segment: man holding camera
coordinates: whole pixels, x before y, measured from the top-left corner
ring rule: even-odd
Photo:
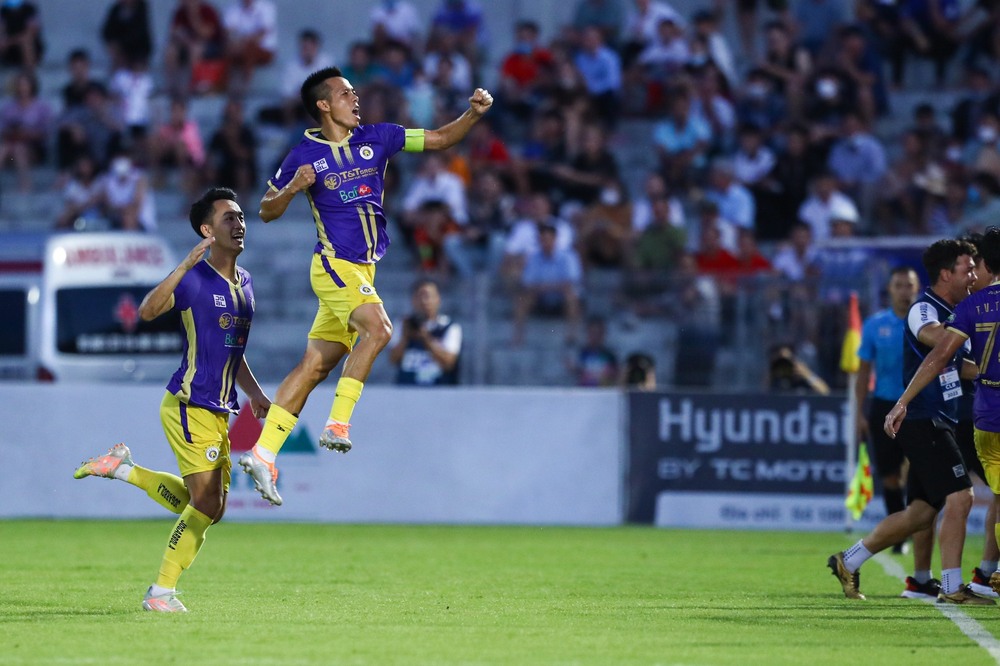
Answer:
[[[390,361],[398,367],[396,383],[402,385],[432,386],[437,385],[454,385],[458,383],[458,364],[462,342],[462,327],[440,312],[441,298],[438,286],[434,281],[425,278],[417,281],[411,290],[412,313],[403,320],[403,326],[394,328],[403,332],[390,351]]]

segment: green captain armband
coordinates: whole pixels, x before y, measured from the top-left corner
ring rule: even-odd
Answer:
[[[425,129],[405,129],[405,138],[403,150],[407,152],[420,152],[424,151]]]

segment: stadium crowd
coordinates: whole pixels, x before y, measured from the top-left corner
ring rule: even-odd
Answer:
[[[0,61],[10,74],[10,90],[0,104],[0,156],[16,172],[18,189],[58,188],[65,202],[54,223],[61,228],[156,229],[152,192],[176,186],[193,198],[209,184],[231,187],[255,202],[273,165],[258,163],[257,134],[268,125],[296,140],[307,125],[296,87],[308,72],[333,63],[341,67],[364,101],[365,123],[394,122],[410,127],[438,127],[466,107],[469,91],[486,81],[495,93],[495,108],[461,145],[441,155],[423,156],[414,172],[390,172],[386,210],[401,252],[410,252],[413,273],[446,282],[488,272],[510,297],[514,346],[523,342],[525,319],[539,313],[566,316],[565,339],[586,343],[571,364],[583,384],[617,382],[618,358],[604,345],[602,316],[683,318],[675,380],[683,385],[709,382],[715,351],[729,343],[740,318],[759,316],[765,323],[763,345],[788,344],[829,383],[842,386],[835,359],[848,290],[856,287],[869,256],[839,238],[916,235],[948,237],[983,228],[1000,208],[1000,87],[993,80],[1000,48],[1000,2],[943,0],[775,0],[759,2],[632,0],[574,0],[571,22],[551,31],[529,20],[488,26],[475,0],[443,0],[426,16],[408,0],[378,0],[370,8],[370,32],[337,53],[327,52],[322,27],[303,26],[295,46],[277,44],[275,0],[177,0],[165,45],[153,45],[148,0],[117,0],[108,5],[101,35],[107,53],[70,52],[63,89],[40,91],[36,73],[45,51],[44,15],[31,0],[0,1]],[[932,85],[949,92],[950,105],[918,104],[907,122],[894,94],[911,89],[915,59],[933,63]],[[612,312],[589,309],[584,277],[595,272],[612,274],[619,288]],[[227,102],[216,127],[197,123],[187,112],[191,98],[225,94]],[[269,104],[246,106],[260,67],[281,68],[280,89],[269,91]],[[648,171],[622,161],[623,144],[637,129],[651,157]],[[491,49],[490,33],[513,29],[513,49],[503,54]],[[57,169],[56,183],[35,183],[39,164]],[[735,13],[738,40],[726,36],[730,10]],[[157,118],[153,100],[169,99],[168,113]],[[95,74],[96,61],[109,63],[105,76]],[[736,307],[750,292],[752,308]]]

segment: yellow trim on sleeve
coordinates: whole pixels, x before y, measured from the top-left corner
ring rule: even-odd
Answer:
[[[405,138],[403,150],[407,152],[420,152],[424,151],[425,129],[405,129]]]
[[[968,338],[969,336],[965,333],[962,331],[950,326],[946,326],[946,331],[950,331],[955,333],[959,335],[963,338]]]

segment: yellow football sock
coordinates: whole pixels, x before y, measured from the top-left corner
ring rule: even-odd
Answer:
[[[364,384],[358,380],[347,377],[341,377],[337,384],[334,401],[331,410],[329,418],[342,423],[349,423],[356,405],[360,397]]]
[[[176,522],[169,539],[155,584],[165,588],[174,589],[181,573],[191,565],[204,542],[207,529],[212,525],[212,519],[199,511],[189,503]]]
[[[280,451],[284,443],[296,425],[298,418],[277,404],[271,403],[262,432],[256,444],[261,447],[276,454]]]
[[[182,513],[189,503],[190,495],[182,479],[175,475],[165,472],[151,470],[135,465],[128,474],[127,482],[144,490],[150,498],[168,510],[178,514]]]

